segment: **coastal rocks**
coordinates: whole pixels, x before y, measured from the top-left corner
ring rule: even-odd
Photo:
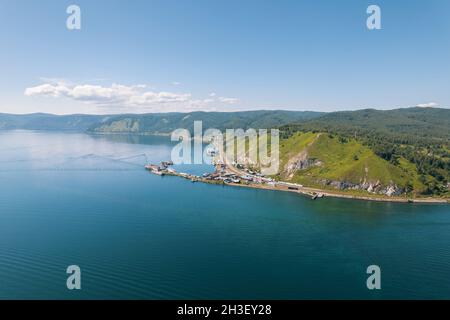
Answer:
[[[388,196],[398,196],[405,192],[404,191],[404,190],[394,185],[390,185],[383,190],[383,194],[387,195]]]
[[[380,182],[379,180],[374,183],[372,182],[368,182],[367,180],[363,180],[365,181],[361,184],[361,189],[365,190],[371,193],[375,193],[379,192],[381,187],[382,187]]]
[[[395,186],[389,186],[385,192],[385,193],[387,196],[391,196],[395,194],[396,192]]]
[[[326,186],[330,186],[336,189],[341,190],[361,190],[366,191],[373,194],[379,194],[389,196],[398,196],[404,193],[406,191],[394,184],[390,184],[384,187],[379,181],[373,182],[369,182],[365,180],[364,182],[358,184],[344,181],[336,181],[324,179],[325,180],[318,181],[322,184]]]

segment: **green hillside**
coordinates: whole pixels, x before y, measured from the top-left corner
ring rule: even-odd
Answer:
[[[282,141],[280,150],[281,170],[278,179],[299,183],[308,186],[329,189],[336,189],[354,192],[365,192],[375,194],[420,196],[426,189],[426,185],[419,180],[421,176],[414,165],[403,158],[395,165],[378,156],[368,147],[354,139],[348,139],[344,137],[325,133],[297,132],[287,139]],[[433,180],[432,176],[427,176],[426,180]]]
[[[338,112],[329,113],[313,119],[286,125],[281,128],[283,138],[288,138],[299,132],[323,132],[327,134],[338,136],[349,141],[355,139],[362,145],[368,148],[377,156],[388,162],[393,166],[407,172],[410,177],[408,187],[427,195],[449,195],[450,170],[450,110],[435,108],[419,108],[418,107],[383,111],[370,109],[366,110]]]

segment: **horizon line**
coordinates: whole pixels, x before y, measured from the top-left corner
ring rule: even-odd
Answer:
[[[188,111],[155,112],[131,113],[124,112],[122,113],[103,113],[105,114],[97,113],[66,113],[60,114],[54,113],[40,112],[20,113],[16,113],[0,112],[1,115],[12,115],[17,116],[36,115],[40,114],[44,115],[61,116],[109,116],[132,115],[139,115],[162,114],[179,114],[202,113],[237,113],[260,112],[275,112],[279,111],[286,112],[303,112],[320,113],[324,114],[327,113],[350,112],[373,110],[376,111],[391,111],[405,109],[439,109],[446,110],[450,109],[449,107],[441,106],[424,107],[415,105],[417,106],[399,107],[395,107],[387,109],[378,109],[374,107],[370,108],[354,109],[343,110],[327,111],[302,110],[282,109],[256,109],[246,110],[224,111],[208,111],[204,110]]]

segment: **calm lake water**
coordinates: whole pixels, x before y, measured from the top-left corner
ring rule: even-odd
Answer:
[[[450,298],[450,206],[382,203],[327,198],[317,201],[290,193],[207,185],[177,178],[151,175],[142,168],[145,163],[169,159],[172,146],[167,137],[91,136],[83,134],[16,131],[0,131],[0,299],[43,299],[103,299],[107,298],[144,299],[241,299],[362,298],[367,299],[394,298]],[[69,291],[66,287],[66,267],[75,264],[82,269],[82,291]],[[381,291],[369,291],[366,286],[366,267],[373,264],[379,265],[382,272]],[[186,166],[178,170],[200,173],[212,169],[208,165],[192,167]]]

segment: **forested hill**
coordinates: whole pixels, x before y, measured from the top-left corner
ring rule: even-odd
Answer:
[[[315,119],[288,125],[281,127],[282,137],[289,139],[300,132],[306,133],[311,132],[326,133],[331,139],[336,138],[343,148],[347,142],[356,141],[367,147],[376,155],[391,164],[393,169],[398,168],[405,170],[405,163],[413,165],[417,183],[423,186],[421,194],[448,194],[448,185],[450,181],[450,110],[434,108],[408,108],[385,111],[373,110],[364,110],[348,112],[336,112],[327,114]]]
[[[4,114],[0,113],[0,130],[15,130],[19,129],[28,130],[35,130],[76,131],[83,132],[109,118],[109,116],[93,115],[57,115],[42,113],[27,114],[23,115],[11,114]]]
[[[328,113],[310,121],[304,121],[284,126],[283,131],[288,135],[292,132],[300,130],[317,130],[337,133],[354,137],[371,135],[376,136],[388,137],[397,141],[431,140],[449,141],[450,137],[450,109],[430,108],[423,108],[416,107],[412,108],[408,108],[389,110],[381,110],[369,109],[354,111],[348,111]]]
[[[123,115],[112,117],[106,121],[89,129],[93,133],[124,133],[147,134],[167,134],[179,128],[187,129],[193,132],[194,121],[202,121],[203,129],[213,128],[221,130],[229,129],[268,128],[277,128],[289,123],[308,120],[321,116],[323,113],[304,111],[246,111],[244,112],[202,112],[180,113],[162,113],[138,115]]]
[[[237,128],[247,129],[252,128],[275,128],[293,122],[309,120],[322,115],[324,113],[304,111],[264,111],[231,112],[207,112],[173,113],[135,114],[113,115],[68,115],[60,116],[40,113],[23,115],[0,114],[0,130],[24,129],[29,130],[52,130],[67,131],[65,130],[106,134],[122,133],[127,134],[170,134],[174,129],[183,128],[192,130],[194,121],[203,121],[203,129],[212,128],[223,130]]]

